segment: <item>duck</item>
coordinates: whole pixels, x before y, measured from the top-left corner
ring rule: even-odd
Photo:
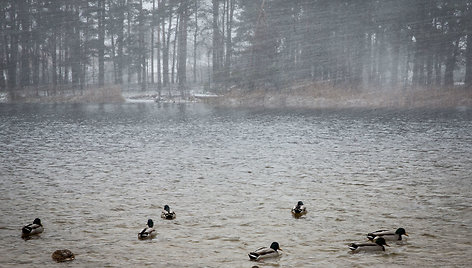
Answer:
[[[402,239],[402,235],[408,236],[404,228],[399,228],[395,231],[384,230],[380,230],[373,232],[367,234],[367,238],[372,241],[375,237],[379,236],[383,237],[386,241],[401,241]]]
[[[266,258],[270,258],[279,256],[281,254],[277,251],[279,250],[283,251],[280,247],[278,242],[273,242],[270,246],[269,248],[265,247],[260,248],[254,251],[249,253],[248,255],[250,259],[255,261]]]
[[[170,209],[171,208],[167,205],[165,205],[163,210],[161,214],[161,218],[171,220],[176,218],[176,215],[174,211]]]
[[[389,246],[386,242],[386,240],[382,237],[376,237],[373,239],[373,243],[369,242],[370,243],[352,243],[349,245],[349,249],[353,252],[355,253],[360,252],[379,251],[385,251],[385,247],[383,246]]]
[[[153,229],[154,224],[152,219],[148,219],[147,226],[142,231],[138,233],[138,239],[142,240],[154,238],[157,234],[154,228]]]
[[[297,205],[295,206],[291,209],[292,214],[297,217],[301,216],[307,213],[306,207],[304,205],[302,201],[298,201]]]
[[[63,250],[55,250],[51,256],[54,261],[59,262],[71,261],[75,259],[75,257],[73,253],[70,250],[66,249],[61,249]]]
[[[22,237],[28,237],[30,236],[39,234],[43,232],[44,230],[42,223],[41,225],[41,221],[39,218],[35,218],[37,219],[34,219],[33,223],[26,225],[22,228]]]

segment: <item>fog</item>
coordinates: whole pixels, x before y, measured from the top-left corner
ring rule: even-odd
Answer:
[[[68,249],[76,255],[73,267],[353,267],[469,267],[470,263],[472,223],[472,0],[0,0],[0,216],[0,267],[51,267],[55,250]],[[365,245],[368,232],[404,228],[410,236],[390,242],[388,249],[374,244]],[[284,250],[281,256],[255,263],[249,260],[248,253],[277,241]],[[353,242],[378,251],[372,254],[350,254]],[[163,206],[168,205],[177,213],[174,220],[160,218]],[[155,228],[157,236],[145,242],[137,238],[149,227]],[[39,217],[45,228],[32,236],[32,222]],[[303,216],[290,211],[301,200],[308,211]]]
[[[114,86],[123,90],[154,92],[159,99],[166,95],[190,96],[196,92],[223,94],[235,89],[242,94],[258,89],[271,92],[278,92],[299,87],[333,89],[337,92],[389,91],[427,89],[471,88],[472,82],[472,0],[373,0],[359,1],[337,0],[300,0],[296,1],[274,0],[93,0],[58,1],[44,0],[2,0],[0,6],[0,90],[14,96],[31,93],[35,96],[51,96],[59,94],[82,94],[83,90]]]

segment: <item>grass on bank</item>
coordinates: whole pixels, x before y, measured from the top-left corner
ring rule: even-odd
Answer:
[[[271,90],[257,89],[250,91],[245,91],[237,89],[233,89],[222,97],[214,101],[215,105],[231,106],[236,107],[240,106],[253,107],[269,107],[274,108],[281,107],[304,108],[410,108],[433,107],[441,108],[450,107],[457,107],[461,106],[472,107],[472,88],[459,87],[439,89],[427,89],[423,88],[413,89],[369,89],[357,90],[333,87],[328,85],[312,84],[298,84],[282,90]]]
[[[59,90],[55,90],[48,88],[44,88],[40,89],[36,88],[30,88],[18,89],[8,93],[7,98],[7,102],[32,103],[111,103],[124,102],[125,100],[122,94],[121,88],[117,86],[108,86],[100,88],[88,88],[81,90],[63,89]]]

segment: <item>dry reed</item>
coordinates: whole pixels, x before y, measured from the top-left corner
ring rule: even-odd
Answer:
[[[117,86],[106,86],[108,87],[96,88],[87,88],[83,90],[59,90],[55,91],[52,89],[42,89],[40,91],[34,88],[27,88],[13,91],[14,94],[10,93],[8,97],[9,102],[32,103],[115,103],[124,102],[125,100],[122,94],[121,88]],[[55,92],[55,95],[50,93]],[[43,94],[37,94],[40,92]],[[50,94],[44,94],[46,92]]]
[[[340,88],[319,84],[300,84],[281,90],[271,90],[258,89],[250,91],[234,90],[215,100],[214,104],[223,106],[242,107],[265,107],[318,108],[419,108],[424,107],[437,108],[456,107],[461,106],[472,107],[472,89],[463,87],[440,89],[384,89],[380,90],[370,89],[357,90]]]

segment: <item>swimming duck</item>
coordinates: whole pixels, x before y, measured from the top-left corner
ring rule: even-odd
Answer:
[[[161,218],[171,220],[176,218],[176,215],[174,211],[170,209],[170,208],[167,204],[166,206],[165,204],[164,209],[161,214]]]
[[[383,237],[386,241],[401,241],[402,239],[402,235],[404,235],[408,236],[404,228],[398,228],[395,232],[393,231],[384,230],[380,230],[370,233],[367,234],[367,238],[372,241],[375,237],[379,236]]]
[[[148,219],[147,226],[139,233],[138,234],[138,239],[144,240],[145,239],[150,239],[156,236],[157,234],[155,230],[154,228],[153,230],[153,224],[154,226],[152,219]]]
[[[307,213],[306,208],[303,203],[302,201],[298,201],[297,205],[293,207],[291,211],[293,215],[297,217],[300,216],[301,216]]]
[[[69,250],[68,249],[65,249],[61,250],[57,250],[52,254],[51,258],[57,262],[60,262],[71,261],[75,259],[75,257],[73,253]]]
[[[33,222],[33,223],[27,225],[22,228],[22,237],[27,237],[33,235],[39,234],[43,232],[44,230],[42,223],[41,225],[41,220],[38,218],[36,218]]]
[[[282,250],[277,242],[273,242],[270,246],[270,248],[264,247],[258,249],[253,252],[250,252],[248,255],[250,259],[250,260],[254,260],[256,261],[265,258],[277,257],[280,253],[279,254],[278,250]]]
[[[349,245],[349,249],[351,249],[353,253],[354,252],[369,251],[385,251],[385,247],[383,246],[389,246],[383,237],[377,237],[373,239],[373,243],[352,243]]]

